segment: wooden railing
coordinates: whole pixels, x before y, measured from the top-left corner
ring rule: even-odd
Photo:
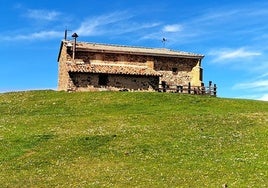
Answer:
[[[159,86],[158,92],[165,92],[182,93],[191,94],[202,95],[217,96],[217,88],[216,84],[213,84],[212,86],[212,81],[209,81],[209,85],[207,86],[205,86],[203,82],[201,85],[202,86],[191,86],[191,84],[189,81],[188,85],[171,85],[165,84],[167,83],[163,81]]]

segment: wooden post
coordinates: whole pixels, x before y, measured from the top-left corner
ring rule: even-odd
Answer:
[[[209,81],[209,92],[208,90],[209,95],[212,95],[212,81]]]
[[[209,87],[213,86],[212,85],[212,81],[209,81]]]
[[[177,87],[176,92],[179,93],[183,93],[183,86],[179,85],[177,85]]]
[[[201,94],[204,95],[205,93],[205,87],[203,81],[201,84]]]
[[[194,89],[194,94],[198,94],[197,88],[195,86]]]
[[[214,84],[213,93],[213,94],[216,98],[217,94],[217,88],[216,84]]]
[[[191,83],[189,81],[188,86],[188,94],[192,93],[191,92]]]
[[[166,92],[166,82],[164,81],[162,81],[162,84],[163,92]]]

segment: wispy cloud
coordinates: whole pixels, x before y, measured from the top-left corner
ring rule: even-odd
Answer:
[[[58,18],[61,14],[62,13],[52,10],[36,9],[28,9],[25,14],[25,16],[30,18],[32,19],[39,20],[52,21],[58,19]]]
[[[259,99],[257,100],[268,101],[268,93],[264,94],[260,97],[256,99]]]
[[[170,25],[165,25],[163,28],[163,32],[178,32],[182,30],[182,25],[178,24],[174,24]]]
[[[161,38],[163,35],[169,39],[169,41],[171,41],[179,43],[187,43],[196,42],[196,40],[205,39],[206,41],[207,37],[206,35],[209,29],[211,33],[212,31],[211,29],[214,25],[210,22],[217,23],[218,25],[219,19],[223,19],[226,15],[226,14],[229,15],[233,14],[233,12],[227,14],[225,11],[225,14],[215,14],[216,13],[210,14],[205,14],[203,15],[201,14],[197,16],[190,19],[183,20],[182,19],[180,24],[176,23],[172,23],[164,25],[156,30],[143,36],[142,39],[149,39],[153,40]]]
[[[245,93],[251,94],[251,96],[240,96],[240,98],[249,98],[253,99],[260,100],[268,101],[268,74],[265,74],[255,80],[251,81],[244,82],[235,84],[232,88],[234,90],[239,90]]]
[[[244,89],[242,90],[249,89],[254,89],[258,91],[268,91],[268,79],[264,80],[259,80],[251,82],[246,82],[237,84],[232,88],[237,89]]]
[[[266,14],[268,17],[268,11],[255,10],[254,7],[250,8],[232,8],[228,8],[209,9],[199,12],[195,16],[188,19],[180,20],[180,23],[172,23],[163,26],[163,27],[146,34],[142,39],[150,39],[155,40],[155,38],[164,35],[168,35],[167,37],[179,44],[184,43],[195,43],[198,41],[201,45],[201,43],[205,43],[209,40],[219,44],[219,46],[226,43],[221,41],[226,40],[224,37],[228,38],[232,38],[232,41],[229,41],[229,44],[236,43],[237,39],[238,40],[248,41],[248,44],[251,44],[255,31],[262,28],[256,28],[256,15],[254,14],[250,14],[250,12],[256,12],[260,11],[258,15],[261,14],[263,19]],[[242,58],[258,55],[257,52],[246,51],[246,50],[242,48],[240,49],[236,49],[236,51],[224,51],[220,54],[216,54],[221,58],[228,59],[232,59],[236,57]],[[221,48],[226,48],[226,46],[222,46]],[[257,20],[264,20],[258,18]],[[252,29],[252,32],[248,31]]]
[[[260,34],[265,33],[264,30],[267,30],[268,27],[262,24],[268,21],[268,12],[266,8],[254,7],[225,7],[223,6],[212,9],[205,9],[201,12],[197,12],[195,16],[180,20],[180,23],[170,23],[169,25],[163,26],[160,31],[155,31],[152,33],[148,33],[144,38],[148,39],[151,37],[153,40],[155,36],[165,32],[175,41],[180,44],[183,43],[187,44],[199,42],[200,44],[205,43],[208,41],[212,41],[216,44],[218,44],[219,48],[230,48],[230,46],[235,46],[242,41],[246,45],[250,46],[255,45],[259,45],[252,40],[256,40],[256,36],[260,37],[259,33]],[[224,51],[225,53],[218,54],[216,55],[225,59],[225,60],[232,59],[235,57],[243,58],[252,56],[259,55],[259,53],[254,51],[253,52],[242,48],[232,52],[230,51]],[[229,47],[225,45],[228,40]],[[266,44],[261,47],[267,46]]]
[[[132,18],[136,17],[132,14],[126,11],[121,11],[123,12],[114,12],[107,14],[102,15],[92,18],[84,20],[76,30],[75,28],[75,32],[82,36],[103,36],[115,38],[116,37],[121,37],[121,38],[131,34],[132,38],[136,38],[136,40],[144,33],[156,28],[158,28],[161,24],[161,22],[147,22],[143,23],[141,20],[141,22],[133,21]]]
[[[87,19],[81,23],[79,27],[76,30],[76,32],[80,34],[82,36],[94,36],[103,34],[105,32],[109,31],[110,28],[108,26],[112,24],[115,24],[121,21],[131,18],[132,16],[128,14],[125,12],[115,12],[110,14],[98,16],[93,18]]]
[[[247,58],[252,58],[250,57],[259,56],[263,54],[260,52],[247,50],[244,48],[240,48],[238,49],[222,49],[210,51],[208,55],[212,56],[214,62],[219,62],[231,60],[235,60],[239,59],[239,60]]]
[[[135,16],[130,13],[126,11],[119,11],[105,14],[91,18],[86,19],[80,23],[76,29],[71,29],[75,32],[80,36],[105,36],[107,37],[122,36],[127,33],[131,33],[136,36],[146,31],[159,26],[162,24],[159,22],[155,22],[139,23],[132,20],[132,18]],[[25,29],[23,32],[15,31],[4,36],[0,40],[7,41],[21,41],[25,40],[46,39],[50,39],[59,37],[63,35],[63,31],[57,31],[57,25],[52,26],[52,30],[42,30],[42,26],[39,31],[37,28],[36,31],[31,30],[31,33]],[[53,13],[52,11],[50,15],[49,12],[43,11],[32,10],[28,16],[37,19],[51,20],[56,19],[58,13]]]
[[[8,36],[2,37],[2,40],[7,41],[18,41],[31,40],[44,39],[48,39],[57,38],[63,36],[63,32],[61,31],[39,31],[41,32],[36,32],[28,34],[24,34],[24,35],[21,34],[12,36]]]
[[[142,31],[147,30],[149,29],[158,27],[158,26],[162,24],[160,22],[144,23],[137,23],[133,22],[135,23],[124,23],[120,25],[118,29],[115,28],[115,30],[111,32],[118,34],[121,34],[133,32],[138,32],[135,34],[139,34],[138,31]]]
[[[268,72],[265,73],[257,77],[257,79],[262,79],[267,77],[268,80]],[[266,70],[268,71],[267,68]]]
[[[259,100],[263,100],[268,101],[268,73],[266,73],[262,75],[261,76],[256,78],[256,79],[251,81],[247,81],[235,84],[232,88],[234,90],[239,90],[243,92],[244,93],[249,93],[254,94],[254,97],[243,97],[246,98],[250,98]]]

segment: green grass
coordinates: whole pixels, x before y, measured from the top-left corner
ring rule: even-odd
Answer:
[[[161,93],[102,92],[71,93],[48,91],[32,91],[0,94],[0,187],[165,187],[221,187],[223,183],[231,187],[268,187],[268,103],[259,101],[213,98],[206,96],[198,96]]]

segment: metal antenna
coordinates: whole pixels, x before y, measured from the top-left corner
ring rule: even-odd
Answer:
[[[66,26],[65,32],[64,39],[65,40],[67,40],[68,35],[68,31],[72,31],[70,30],[68,30]]]
[[[166,45],[167,39],[165,38],[162,39],[163,47],[164,49],[165,47],[165,43]]]

